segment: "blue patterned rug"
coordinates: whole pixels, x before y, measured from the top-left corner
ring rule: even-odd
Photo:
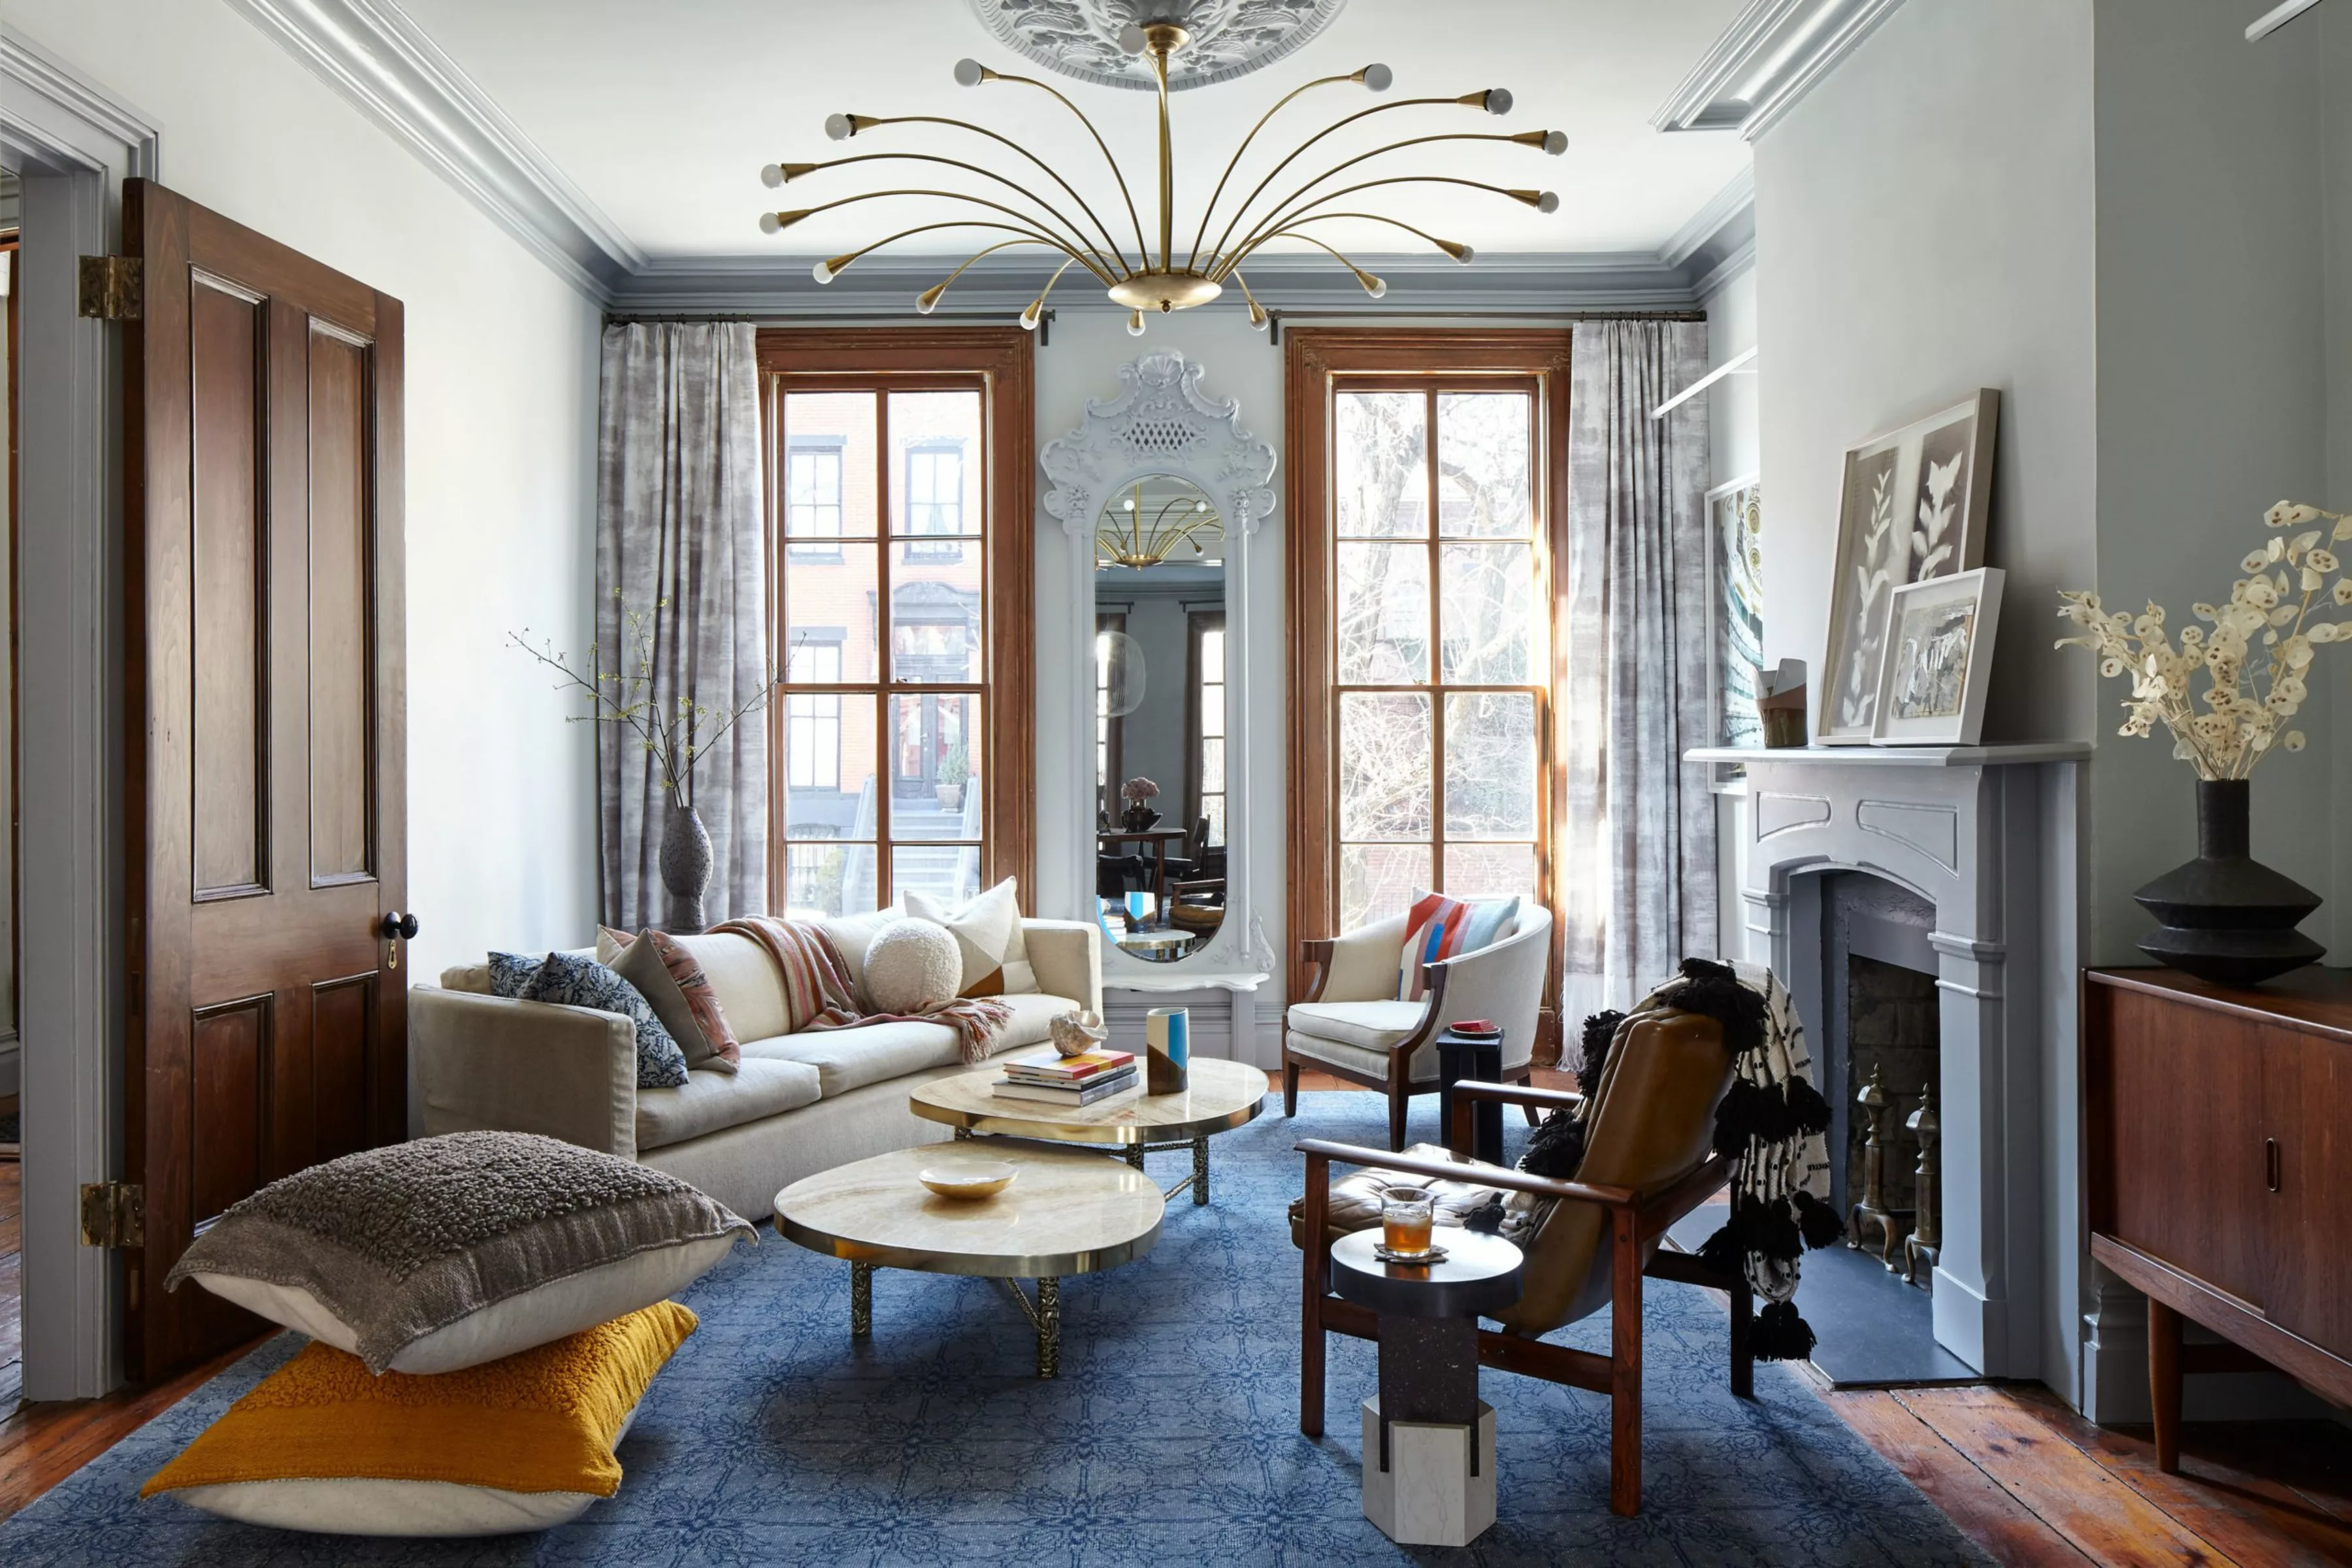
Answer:
[[[1372,1347],[1333,1337],[1327,1436],[1311,1442],[1297,1431],[1297,1265],[1284,1212],[1301,1184],[1294,1141],[1312,1134],[1380,1146],[1385,1111],[1369,1093],[1308,1093],[1295,1122],[1274,1110],[1214,1143],[1215,1204],[1204,1210],[1180,1197],[1151,1255],[1124,1268],[1065,1283],[1062,1378],[1035,1381],[1031,1331],[994,1283],[885,1270],[876,1276],[874,1338],[857,1346],[847,1338],[848,1268],[765,1235],[756,1253],[736,1253],[687,1295],[702,1325],[656,1382],[621,1454],[627,1476],[620,1493],[572,1525],[540,1536],[424,1543],[278,1533],[218,1521],[173,1500],[136,1501],[140,1482],[296,1347],[291,1334],[266,1345],[0,1527],[0,1560],[14,1564],[1101,1564],[1977,1563],[1988,1561],[1785,1368],[1760,1363],[1754,1403],[1727,1394],[1725,1311],[1707,1292],[1658,1281],[1647,1285],[1643,1514],[1621,1520],[1607,1510],[1608,1409],[1603,1397],[1489,1371],[1481,1391],[1497,1411],[1500,1520],[1467,1552],[1397,1548],[1360,1516],[1358,1402],[1375,1387]],[[1559,1337],[1605,1351],[1605,1313]],[[1434,1098],[1416,1102],[1414,1137],[1434,1137]],[[1172,1181],[1187,1155],[1152,1155],[1153,1174]]]

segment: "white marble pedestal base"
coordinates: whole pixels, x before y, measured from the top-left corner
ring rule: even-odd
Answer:
[[[1465,1547],[1494,1524],[1496,1514],[1495,1412],[1482,1400],[1475,1426],[1401,1422],[1390,1423],[1388,1465],[1382,1468],[1379,1404],[1376,1396],[1362,1401],[1362,1508],[1366,1517],[1397,1543]]]

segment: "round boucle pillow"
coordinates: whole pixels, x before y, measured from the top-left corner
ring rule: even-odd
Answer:
[[[921,1014],[936,1011],[958,995],[961,976],[961,954],[956,937],[943,926],[927,920],[910,917],[887,923],[873,937],[866,953],[863,983],[869,1005],[884,1013]]]

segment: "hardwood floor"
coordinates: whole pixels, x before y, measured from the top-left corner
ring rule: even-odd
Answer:
[[[2024,1385],[1834,1391],[1815,1375],[1816,1391],[1830,1407],[1996,1560],[2013,1568],[2182,1565],[2247,1568],[2352,1563],[2352,1432],[2329,1422],[2196,1424],[2184,1426],[2182,1474],[2158,1473],[2147,1430],[2105,1430],[2082,1420],[2044,1388]],[[245,1353],[242,1346],[156,1388],[124,1390],[98,1401],[33,1405],[18,1404],[16,1289],[20,1166],[0,1162],[0,1519],[11,1515]],[[1539,1087],[1573,1088],[1570,1074],[1538,1071]],[[1341,1089],[1350,1086],[1307,1078],[1302,1089]]]

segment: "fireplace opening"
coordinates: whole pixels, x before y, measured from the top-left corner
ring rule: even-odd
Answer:
[[[1904,1242],[1916,1232],[1930,1247],[1938,1232],[1936,1195],[1920,1213],[1918,1175],[1922,1132],[1934,1142],[1933,1108],[1916,1128],[1910,1124],[1929,1100],[1941,1067],[1932,905],[1895,883],[1866,873],[1843,872],[1826,877],[1822,890],[1824,1021],[1822,1088],[1833,1113],[1829,1141],[1833,1203],[1849,1223],[1849,1240],[1924,1288],[1930,1279],[1927,1260],[1906,1255]]]

